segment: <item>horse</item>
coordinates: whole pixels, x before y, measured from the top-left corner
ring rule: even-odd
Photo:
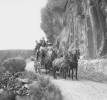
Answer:
[[[46,76],[49,70],[49,74],[50,73],[52,66],[52,60],[48,58],[45,58],[44,62],[44,66],[46,71]]]
[[[80,54],[79,50],[76,50],[76,51],[74,54],[73,53],[71,58],[68,57],[66,61],[67,61],[69,68],[68,67],[69,73],[69,79],[70,77],[70,70],[72,70],[72,78],[73,80],[74,70],[75,68],[76,72],[76,80],[77,78],[78,65],[78,59],[80,58]]]
[[[63,74],[63,78],[67,79],[66,78],[66,74],[67,68],[67,63],[65,61],[65,57],[63,56],[64,57],[57,58],[53,61],[52,66],[53,64],[53,77],[56,78],[56,71],[59,71],[60,69],[60,73],[62,70]]]
[[[49,70],[49,74],[51,70],[52,72],[52,64],[53,60],[57,57],[57,55],[55,51],[51,49],[49,49],[46,54],[46,56],[44,62],[44,66],[46,71],[46,75],[48,70]]]
[[[48,70],[49,70],[49,73],[52,69],[52,64],[53,60],[57,57],[57,53],[53,50],[53,46],[49,46],[45,47],[41,47],[40,49],[40,53],[41,65],[45,68],[46,72],[46,75]]]

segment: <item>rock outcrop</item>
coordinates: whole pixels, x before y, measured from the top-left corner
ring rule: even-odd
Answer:
[[[42,20],[41,27],[46,34],[47,38],[53,43],[58,45],[59,51],[64,51],[61,49],[66,48],[65,50],[72,49],[70,50],[76,49],[80,49],[81,53],[82,56],[83,54],[85,58],[93,58],[106,57],[107,51],[107,16],[107,1],[105,0],[47,0],[49,1],[46,6],[46,7],[41,10],[41,18]]]

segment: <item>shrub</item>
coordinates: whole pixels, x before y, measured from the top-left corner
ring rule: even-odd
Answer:
[[[16,100],[63,100],[63,99],[60,89],[56,86],[54,86],[56,85],[52,83],[50,78],[49,76],[45,76],[29,71],[30,72],[26,71],[22,73],[24,74],[19,78],[25,79],[26,78],[30,81],[32,80],[32,83],[31,81],[28,87],[29,88],[30,96],[26,97],[25,96],[23,97],[17,97]]]
[[[16,73],[14,72],[24,71],[25,67],[26,67],[26,63],[24,59],[21,57],[17,57],[13,58],[10,58],[4,61],[2,64],[5,68],[7,70],[11,72],[13,72]]]
[[[0,95],[0,100],[15,100],[15,96],[13,92],[11,91],[6,90],[8,91],[3,91]]]
[[[45,76],[29,71],[30,72],[26,71],[25,71],[21,77],[22,78],[28,78],[28,79],[33,81],[29,84],[28,89],[29,87],[30,96],[28,98],[24,97],[19,97],[15,100],[63,100],[63,98],[60,90],[56,85],[52,83],[50,77],[49,76]]]
[[[0,81],[1,81],[3,73],[4,73],[5,69],[2,65],[0,68]]]
[[[31,97],[33,96],[25,97],[27,96],[22,97],[20,96],[16,96],[16,99],[14,100],[35,100]]]
[[[34,100],[63,100],[63,97],[62,97],[60,89],[54,85],[51,81],[49,77],[44,76],[40,76],[38,80],[39,81],[33,82],[31,85],[30,83],[29,89],[30,91],[30,95],[33,95]]]
[[[21,77],[22,79],[27,78],[32,81],[34,81],[38,79],[38,77],[39,77],[41,76],[37,73],[35,73],[31,71],[24,71]]]

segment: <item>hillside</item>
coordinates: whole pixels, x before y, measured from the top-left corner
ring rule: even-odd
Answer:
[[[20,57],[24,57],[24,59],[26,59],[33,55],[34,53],[34,51],[32,50],[0,50],[0,66],[2,62],[8,58],[22,56]]]
[[[78,49],[80,49],[81,53],[81,55],[84,55],[86,59],[87,58],[97,58],[106,56],[107,52],[107,11],[107,1],[105,0],[48,0],[48,2],[46,6],[41,10],[41,17],[42,21],[41,26],[42,29],[45,33],[47,37],[52,43],[56,43],[59,49],[60,53],[64,50],[61,49],[65,48],[73,50]],[[65,45],[64,43],[65,41]]]

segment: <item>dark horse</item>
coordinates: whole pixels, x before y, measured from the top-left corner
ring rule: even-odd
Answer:
[[[79,50],[76,50],[75,54],[72,55],[72,59],[68,58],[70,59],[67,59],[68,67],[69,65],[68,69],[69,73],[69,78],[70,76],[70,70],[72,70],[72,80],[73,78],[74,72],[74,68],[76,72],[76,80],[77,78],[78,65],[78,60],[80,56],[80,54]]]
[[[52,64],[53,60],[57,57],[57,53],[54,51],[53,50],[50,58],[46,57],[45,59],[44,66],[46,71],[46,75],[48,70],[49,72],[49,74],[52,70]]]

